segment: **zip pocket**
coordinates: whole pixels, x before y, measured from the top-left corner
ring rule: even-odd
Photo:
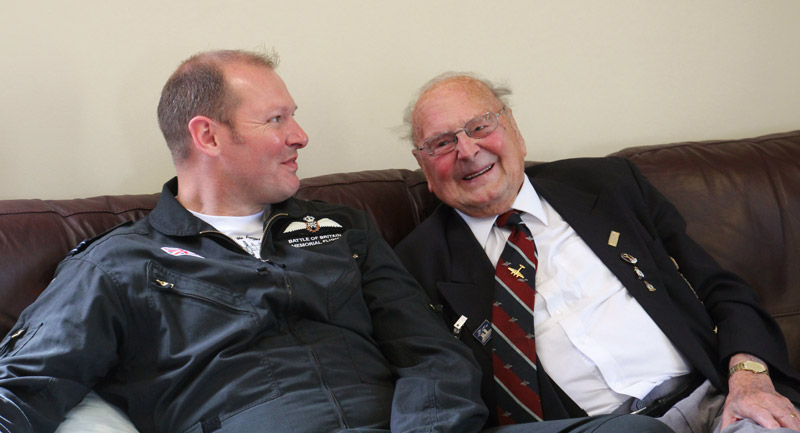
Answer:
[[[43,324],[40,324],[32,329],[30,326],[24,325],[9,333],[8,340],[0,348],[0,357],[4,357],[13,355],[19,352],[36,334]]]
[[[225,288],[167,270],[151,262],[148,266],[148,283],[151,289],[157,292],[185,297],[237,314],[244,314],[256,318],[257,314],[253,306],[239,294]]]

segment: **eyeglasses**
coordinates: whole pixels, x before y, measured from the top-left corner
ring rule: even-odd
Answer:
[[[472,119],[467,122],[464,127],[455,131],[440,134],[425,141],[422,146],[415,150],[423,151],[429,156],[436,157],[446,154],[454,150],[458,142],[458,134],[463,131],[469,138],[484,138],[490,135],[498,126],[498,118],[504,111],[506,107],[505,106],[497,113],[488,112]]]

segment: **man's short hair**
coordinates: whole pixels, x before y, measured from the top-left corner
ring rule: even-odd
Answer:
[[[239,102],[237,96],[228,89],[223,72],[223,67],[228,64],[239,62],[274,69],[278,64],[278,56],[274,53],[263,54],[239,50],[220,50],[197,53],[183,62],[169,78],[163,88],[157,110],[159,125],[175,162],[180,162],[188,156],[191,146],[191,135],[188,129],[188,124],[191,119],[199,115],[205,116],[222,123],[230,125],[232,114]]]
[[[414,129],[413,118],[413,112],[416,105],[422,95],[430,89],[439,83],[457,77],[466,77],[471,78],[485,85],[492,94],[505,106],[509,106],[508,97],[512,92],[510,88],[506,85],[499,85],[474,73],[468,72],[457,72],[449,71],[441,74],[433,78],[424,84],[417,92],[415,96],[408,105],[405,110],[403,118],[404,127],[403,128],[403,139],[407,140],[415,146],[413,134]]]

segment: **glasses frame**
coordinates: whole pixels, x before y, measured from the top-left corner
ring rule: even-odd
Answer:
[[[477,138],[484,138],[490,135],[496,130],[499,125],[499,116],[504,113],[506,108],[505,104],[498,112],[492,112],[490,111],[475,117],[466,122],[464,127],[454,131],[442,133],[430,138],[423,143],[421,147],[415,147],[415,150],[423,152],[430,157],[438,157],[450,153],[457,147],[458,141],[458,134],[464,132],[467,137],[474,138],[472,133],[467,129],[467,125],[479,119],[490,119],[493,115],[494,125],[490,131],[483,136]],[[453,138],[453,145],[436,149],[432,149],[426,146],[444,136],[450,136],[451,134]],[[443,151],[442,149],[447,149]]]

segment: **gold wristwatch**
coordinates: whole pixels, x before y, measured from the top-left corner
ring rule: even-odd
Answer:
[[[757,374],[768,374],[767,367],[763,364],[759,362],[753,361],[747,361],[738,363],[729,368],[729,378],[734,372],[741,370],[745,370]]]

